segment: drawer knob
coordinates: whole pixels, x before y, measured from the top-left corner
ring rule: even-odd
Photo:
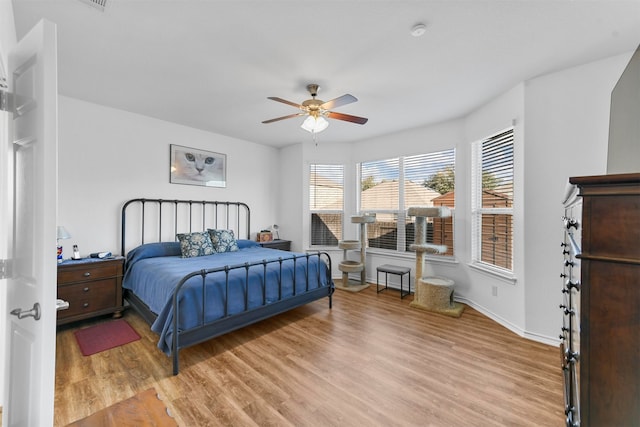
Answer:
[[[572,309],[567,307],[566,305],[562,304],[558,307],[564,310],[563,311],[565,315],[569,315],[571,316],[575,315],[575,311]]]
[[[87,302],[86,301],[83,305],[84,309],[85,308],[89,307],[89,303]]]
[[[89,291],[89,287],[84,287],[83,290],[83,292],[88,292]]]
[[[568,280],[565,285],[568,290],[574,288],[579,291],[580,289],[580,282],[578,281],[573,282],[575,281]]]
[[[84,277],[88,277],[92,274],[90,272],[86,272],[82,275],[84,275]]]

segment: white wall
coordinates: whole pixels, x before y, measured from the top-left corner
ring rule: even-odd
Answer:
[[[527,82],[525,106],[526,116],[525,153],[525,196],[526,218],[525,226],[526,260],[525,328],[527,332],[542,336],[553,336],[558,330],[558,306],[561,300],[559,275],[561,271],[563,259],[559,245],[562,239],[561,222],[563,211],[561,203],[568,178],[573,176],[606,174],[610,100],[611,92],[629,59],[630,54],[625,54],[537,78]]]
[[[8,1],[0,1],[0,67],[0,71],[6,73],[7,61],[9,52],[13,49],[16,44],[16,35],[13,15],[12,2]],[[6,316],[7,310],[6,303],[6,280],[0,280],[0,407],[4,402],[4,378],[6,339]],[[6,196],[8,192],[8,184],[5,179],[3,165],[0,180],[0,220],[0,224],[6,224],[10,215],[8,202]],[[5,165],[7,161],[8,152],[5,148],[8,144],[8,113],[0,112],[0,147],[2,147],[0,154],[0,164]],[[3,226],[0,230],[0,259],[7,259],[7,245],[8,237],[6,227]]]
[[[71,257],[72,244],[78,244],[81,255],[99,251],[120,252],[120,209],[126,200],[139,197],[234,201],[245,201],[252,210],[252,233],[276,223],[277,205],[280,194],[277,168],[264,165],[277,165],[279,161],[276,149],[86,102],[61,96],[59,118],[59,225],[65,226],[73,238],[63,241],[65,257]],[[227,188],[215,188],[169,183],[170,143],[227,154]]]
[[[277,216],[278,220],[280,239],[292,240],[291,250],[296,251],[303,251],[302,241],[303,227],[301,203],[302,196],[304,189],[303,181],[304,171],[304,163],[302,160],[302,152],[303,146],[299,144],[281,148],[279,155],[278,166],[279,174],[279,185],[281,192],[281,196],[278,203],[278,212]]]
[[[455,230],[456,263],[427,261],[426,274],[444,275],[455,280],[457,297],[517,333],[547,343],[556,343],[561,318],[559,309],[561,282],[559,277],[562,260],[559,244],[561,237],[562,196],[568,176],[602,174],[606,171],[610,92],[633,52],[535,78],[520,84],[461,119],[349,144],[305,144],[303,150],[291,147],[281,151],[281,159],[286,158],[288,162],[344,162],[348,171],[354,171],[357,162],[423,153],[454,147],[456,151],[456,207]],[[471,143],[508,127],[515,123],[514,141],[516,177],[514,269],[515,282],[470,268],[470,153]],[[367,279],[375,282],[375,266],[388,262],[409,267],[415,267],[414,258],[393,254],[383,254],[369,249],[367,259]],[[288,193],[283,205],[292,210],[305,205],[307,182],[303,181],[302,194]],[[345,198],[355,197],[355,174],[350,172],[345,182]],[[307,227],[302,227],[301,235],[293,234],[293,239],[301,239],[303,250],[308,246]],[[296,174],[300,169],[292,166],[284,175],[285,179],[301,180]],[[346,217],[355,213],[355,201],[347,202]],[[342,256],[341,251],[333,251],[332,256],[338,263]],[[347,221],[345,236],[356,233]],[[307,221],[308,212],[303,212],[301,221]],[[497,287],[497,297],[492,294],[492,287]],[[303,167],[303,180],[308,171]]]
[[[465,120],[465,142],[463,153],[466,157],[460,163],[456,171],[463,174],[467,188],[470,189],[471,181],[469,172],[471,168],[471,144],[514,125],[514,257],[513,272],[516,282],[468,267],[471,260],[471,232],[470,225],[465,231],[464,246],[458,246],[461,250],[461,267],[467,271],[468,281],[460,293],[461,299],[518,333],[524,334],[525,326],[524,297],[526,284],[525,267],[525,252],[524,225],[528,214],[524,201],[525,183],[524,174],[526,158],[524,154],[525,140],[525,129],[528,125],[528,121],[525,117],[524,105],[525,91],[523,83],[519,85],[470,114]],[[460,205],[466,208],[460,212],[470,224],[470,212],[471,208],[470,191],[461,194]],[[495,286],[497,295],[492,292]]]

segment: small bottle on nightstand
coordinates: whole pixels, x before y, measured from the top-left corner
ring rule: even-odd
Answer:
[[[73,245],[73,259],[79,259],[81,258],[79,252],[78,247],[77,245]]]

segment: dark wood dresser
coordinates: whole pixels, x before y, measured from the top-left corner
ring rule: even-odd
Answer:
[[[57,298],[69,303],[68,309],[57,311],[57,325],[106,314],[114,313],[114,317],[119,317],[123,309],[122,281],[124,257],[117,257],[113,259],[89,259],[74,261],[67,261],[58,265],[57,282]]]
[[[579,351],[577,356],[579,371],[579,414],[571,425],[590,426],[640,426],[640,173],[629,174],[579,177],[572,177],[569,182],[577,186],[582,199],[581,238],[581,253],[576,255],[580,262],[579,305],[580,314]]]

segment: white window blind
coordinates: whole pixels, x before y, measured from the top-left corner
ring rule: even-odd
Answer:
[[[367,225],[368,247],[403,252],[408,251],[415,238],[414,229],[414,218],[406,217],[406,210],[411,206],[432,206],[436,205],[454,207],[455,157],[455,149],[450,149],[426,154],[360,163],[360,211],[370,213],[376,213],[376,223]],[[445,244],[448,248],[446,255],[453,255],[453,218],[445,219],[428,219],[427,238],[428,243]]]
[[[386,249],[397,250],[398,234],[398,220],[400,193],[401,189],[399,183],[400,170],[399,165],[399,158],[390,159],[368,162],[363,162],[360,166],[360,210],[363,212],[376,214],[376,222],[367,226],[368,243],[369,247]]]
[[[447,251],[443,255],[454,256],[454,237],[453,220],[455,212],[455,149],[441,151],[404,158],[405,183],[404,200],[405,213],[410,206],[446,206],[450,208],[453,216],[444,218],[427,218],[426,242],[441,245],[447,246]],[[406,227],[406,248],[415,241],[414,224],[416,218],[408,217]]]
[[[311,164],[309,172],[309,203],[311,219],[310,236],[310,246],[337,246],[342,237],[343,212],[344,208],[344,165]]]
[[[513,271],[513,211],[514,189],[514,154],[513,127],[473,144],[472,181],[472,235],[473,247],[472,256],[474,262],[509,271]]]

